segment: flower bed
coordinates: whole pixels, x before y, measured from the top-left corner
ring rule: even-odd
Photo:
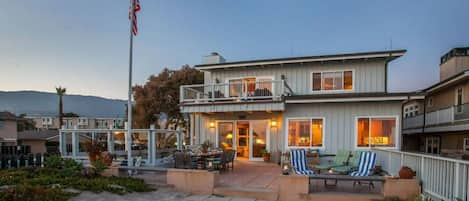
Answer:
[[[75,193],[70,193],[64,189],[73,189],[73,191],[91,191],[97,193],[105,191],[117,194],[124,194],[134,192],[146,192],[154,190],[147,185],[143,180],[127,177],[107,177],[101,176],[92,168],[83,168],[80,164],[68,159],[60,159],[54,158],[46,162],[46,167],[42,168],[29,168],[4,170],[0,171],[0,189],[5,189],[0,191],[0,201],[7,200],[37,200],[39,196],[45,196],[39,200],[67,200],[77,194]]]

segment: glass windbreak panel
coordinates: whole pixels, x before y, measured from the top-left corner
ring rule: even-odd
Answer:
[[[344,89],[349,90],[351,90],[353,87],[353,80],[352,73],[353,75],[352,71],[345,71],[344,74]]]
[[[218,136],[219,141],[218,143],[218,147],[223,149],[226,150],[232,150],[233,148],[233,123],[231,122],[219,122],[218,125],[218,132],[219,138]]]
[[[367,147],[369,144],[369,138],[368,140],[369,134],[369,118],[359,118],[357,124],[357,146],[360,147]]]
[[[318,147],[322,146],[323,136],[323,120],[321,119],[313,119],[311,124],[312,132],[312,146],[318,146]]]
[[[256,78],[245,78],[243,79],[244,85],[244,91],[247,95],[248,96],[254,96],[256,88]]]
[[[90,133],[79,133],[77,134],[78,138],[78,155],[81,156],[85,156],[87,155],[86,150],[86,145],[91,142],[92,138],[92,134]]]
[[[273,95],[272,80],[271,78],[260,78],[258,79],[257,80],[257,87],[255,92],[255,96],[271,96]]]
[[[311,142],[310,137],[310,130],[311,132],[310,124],[310,120],[289,120],[288,133],[288,146],[310,146]]]
[[[132,156],[137,157],[142,157],[143,159],[147,159],[148,157],[148,133],[144,132],[146,133],[132,133]]]
[[[266,147],[267,141],[267,137],[268,121],[253,121],[252,124],[252,157],[262,157],[262,150],[266,150],[267,146]]]
[[[313,86],[311,87],[313,87],[313,91],[320,91],[321,89],[321,73],[313,73],[313,84],[312,82]]]
[[[240,79],[232,79],[234,80],[229,80],[229,93],[230,97],[239,97],[241,96],[242,88],[242,80]]]
[[[115,131],[117,132],[113,132],[113,136],[114,152],[119,159],[125,158],[126,157],[125,148],[125,136],[124,132],[119,132]]]
[[[371,121],[371,125],[370,140],[371,146],[393,146],[395,145],[394,138],[395,140],[396,126],[396,119],[394,118],[372,118]]]

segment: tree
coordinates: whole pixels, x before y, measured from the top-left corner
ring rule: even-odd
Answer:
[[[21,114],[18,116],[17,125],[17,131],[19,132],[27,130],[32,130],[36,129],[34,122],[30,119],[26,119],[26,114]]]
[[[167,129],[169,125],[174,126],[174,130],[181,126],[185,128],[186,124],[179,108],[179,91],[181,85],[199,84],[203,83],[204,78],[203,73],[184,64],[181,69],[177,70],[164,69],[157,75],[152,75],[144,85],[138,85],[133,88],[134,98],[135,100],[133,124],[131,124],[137,128],[148,128],[151,124],[155,124],[158,128],[157,122],[159,113],[166,113],[167,117],[167,122],[162,129]]]
[[[64,96],[66,92],[66,88],[63,88],[59,86],[60,87],[56,87],[56,92],[59,97],[59,122],[60,128],[62,128],[63,122],[63,96]]]

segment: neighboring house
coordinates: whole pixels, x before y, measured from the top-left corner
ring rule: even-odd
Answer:
[[[34,130],[30,131],[23,131],[18,133],[18,145],[29,146],[30,148],[30,153],[36,154],[37,153],[58,153],[58,142],[54,142],[54,140],[58,139],[59,134],[59,130]]]
[[[17,145],[17,119],[15,115],[9,112],[0,112],[0,145],[5,146],[13,146]]]
[[[279,161],[279,153],[295,148],[318,149],[327,153],[335,153],[340,149],[350,150],[367,149],[373,146],[391,148],[400,148],[400,129],[402,108],[402,101],[409,100],[409,93],[387,93],[388,63],[405,54],[405,50],[387,51],[272,59],[232,62],[228,62],[220,55],[213,53],[205,58],[204,64],[196,65],[195,68],[204,72],[205,84],[181,86],[180,96],[180,112],[190,114],[190,138],[192,144],[201,144],[207,139],[217,147],[236,150],[238,159],[260,160],[264,149],[272,153],[272,161]]]
[[[76,127],[80,129],[106,129],[112,126],[115,128],[124,128],[124,118],[104,118],[82,117],[63,117],[63,126],[70,129]],[[27,116],[26,119],[32,119],[35,124],[36,128],[40,130],[43,129],[59,129],[60,126],[58,117],[44,116]]]
[[[416,151],[434,154],[441,154],[447,156],[459,158],[465,155],[469,155],[469,69],[469,47],[464,48],[454,48],[446,54],[441,57],[440,64],[440,82],[421,91],[425,95],[409,101],[403,107],[405,116],[403,129],[404,143],[403,149],[410,151]]]

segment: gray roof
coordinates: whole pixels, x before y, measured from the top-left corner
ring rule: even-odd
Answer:
[[[0,120],[9,120],[16,121],[17,119],[17,117],[12,113],[5,111],[4,112],[0,112]]]
[[[30,131],[26,131],[18,132],[18,140],[46,140],[49,138],[59,135],[59,131],[57,130],[28,130]]]

